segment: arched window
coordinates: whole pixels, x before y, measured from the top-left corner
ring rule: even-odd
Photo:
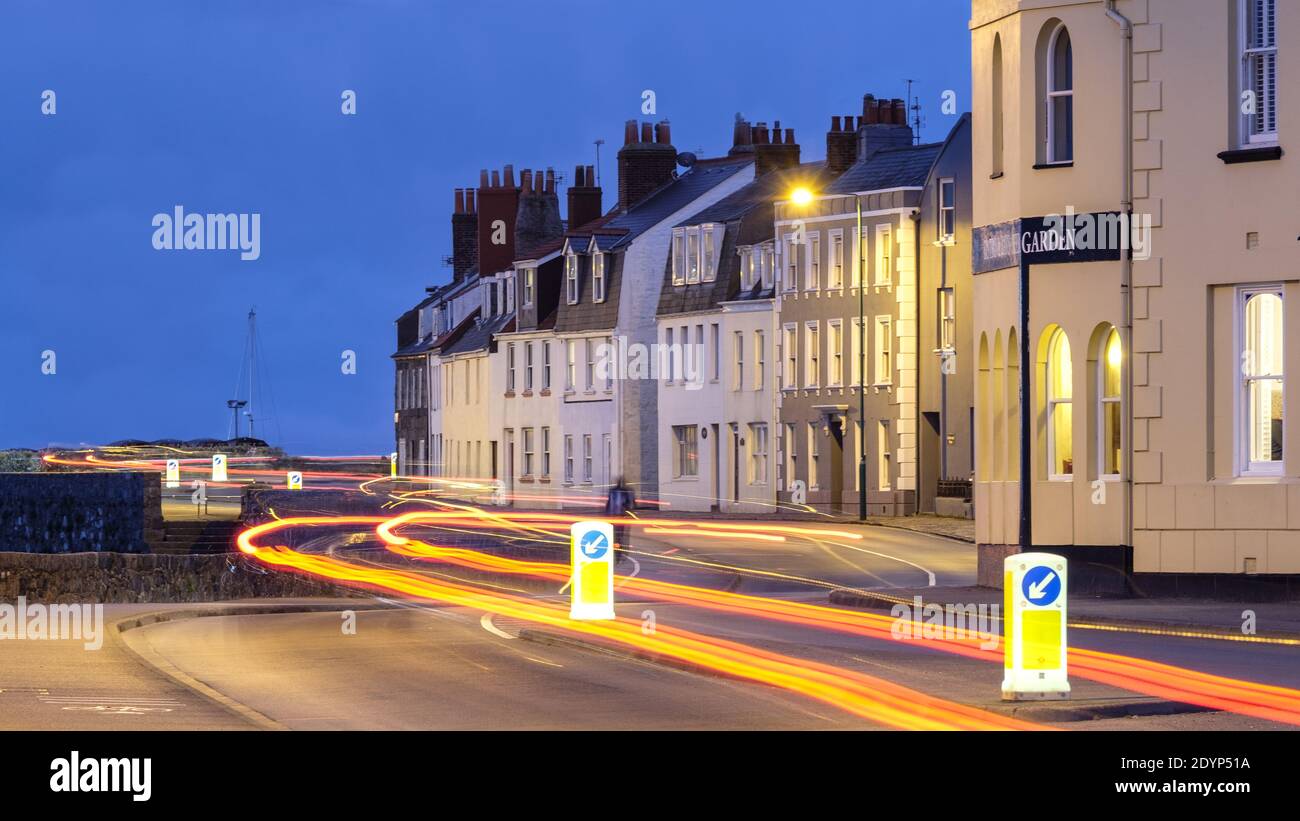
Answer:
[[[1073,162],[1073,96],[1072,45],[1068,29],[1060,23],[1052,33],[1046,53],[1046,162],[1050,164]]]
[[[1050,478],[1055,479],[1069,478],[1073,475],[1072,426],[1072,365],[1070,344],[1064,331],[1058,328],[1052,334],[1048,344],[1046,367],[1047,453]]]
[[[1097,463],[1103,478],[1118,479],[1123,470],[1122,453],[1122,381],[1123,351],[1119,332],[1112,326],[1102,339],[1098,364],[1098,417],[1099,455]]]
[[[1283,454],[1283,301],[1280,288],[1243,290],[1244,309],[1243,348],[1241,359],[1243,375],[1242,414],[1245,420],[1246,454],[1245,471],[1253,473],[1281,473]]]

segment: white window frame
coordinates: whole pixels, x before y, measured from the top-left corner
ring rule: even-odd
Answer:
[[[701,271],[700,278],[702,282],[711,282],[716,281],[718,252],[721,241],[721,232],[717,230],[718,226],[711,224],[703,224],[701,228]]]
[[[821,262],[820,258],[821,240],[819,232],[810,232],[805,235],[805,244],[808,250],[804,260],[804,290],[809,291],[819,291],[821,287]]]
[[[597,251],[592,255],[593,269],[593,302],[602,303],[606,300],[606,274],[607,254]]]
[[[883,287],[892,285],[893,279],[893,226],[889,224],[880,224],[875,227],[875,237],[874,286]]]
[[[569,305],[577,305],[580,298],[579,275],[579,266],[578,255],[574,253],[567,253],[565,258],[566,297]]]
[[[950,245],[954,243],[956,226],[956,179],[949,177],[939,179],[936,191],[937,195],[937,224],[938,240],[942,243]],[[951,193],[951,205],[945,205],[945,189]],[[948,230],[948,222],[951,222],[951,230]]]
[[[766,359],[765,342],[765,332],[760,329],[754,330],[755,348],[755,364],[753,369],[754,375],[754,389],[760,391],[764,388]]]
[[[820,359],[821,353],[820,320],[810,320],[805,322],[804,332],[805,330],[804,363],[805,373],[804,388],[817,388],[820,384]]]
[[[698,445],[699,441],[699,425],[674,425],[672,429],[673,435],[673,473],[674,479],[681,480],[698,479],[699,473]]]
[[[572,434],[564,434],[564,457],[565,461],[564,470],[564,480],[565,484],[572,484],[574,480],[574,440]]]
[[[531,427],[526,427],[521,429],[522,451],[522,468],[521,477],[532,478],[534,474],[534,458],[535,454],[534,449],[535,442],[534,437],[535,430]]]
[[[745,354],[744,331],[734,331],[733,336],[733,368],[732,391],[742,391],[745,386],[744,378]]]
[[[686,232],[687,263],[686,284],[696,284],[700,282],[701,274],[701,240],[699,228],[689,228]]]
[[[1277,144],[1278,140],[1278,122],[1277,111],[1279,76],[1277,70],[1278,53],[1276,27],[1276,0],[1238,0],[1238,52],[1241,60],[1238,97],[1234,104],[1240,107],[1246,92],[1253,92],[1255,96],[1255,114],[1241,113],[1240,121],[1241,147]],[[1266,42],[1257,46],[1251,46],[1250,38],[1256,9],[1262,6],[1272,14],[1271,45]],[[1273,90],[1271,99],[1256,86],[1255,77],[1257,64],[1266,66],[1271,75]],[[1271,120],[1272,129],[1259,128],[1261,121],[1267,126]]]
[[[783,327],[783,336],[782,341],[783,349],[782,390],[798,390],[798,325],[794,323],[785,323]]]
[[[523,278],[523,295],[524,299],[523,304],[524,307],[532,307],[534,303],[536,269],[531,267],[527,267],[522,270]]]
[[[893,385],[893,368],[894,364],[892,342],[893,328],[892,315],[880,315],[875,317],[874,326],[875,331],[874,346],[875,351],[874,364],[874,384],[878,386]]]
[[[938,289],[939,307],[939,349],[945,351],[955,350],[956,334],[956,318],[955,289],[951,286]]]
[[[577,392],[577,339],[569,339],[564,342],[566,349],[566,392]]]
[[[890,446],[890,421],[886,419],[880,419],[877,426],[877,490],[882,491],[892,491],[892,450]]]
[[[784,490],[790,491],[793,482],[797,480],[798,453],[797,449],[798,431],[798,424],[791,422],[785,424],[785,474],[783,478]]]
[[[1110,473],[1106,471],[1108,444],[1106,440],[1106,423],[1108,406],[1114,405],[1120,408],[1121,441],[1123,436],[1124,417],[1121,394],[1107,395],[1106,388],[1106,378],[1108,365],[1107,350],[1111,333],[1118,334],[1118,330],[1112,326],[1106,333],[1102,334],[1097,359],[1097,435],[1096,448],[1098,477],[1105,481],[1118,481],[1123,477],[1121,472]],[[1123,369],[1124,361],[1121,356],[1120,371],[1121,384],[1124,377]]]
[[[593,436],[590,434],[583,434],[583,482],[590,485],[593,481]]]
[[[686,284],[686,267],[684,251],[685,246],[683,229],[675,229],[672,238],[671,264],[672,268],[672,283],[675,286]]]
[[[515,392],[516,386],[516,350],[515,343],[508,343],[506,352],[507,364],[507,382],[506,386],[507,392],[511,393]]]
[[[1055,64],[1056,50],[1063,32],[1068,34],[1068,27],[1063,23],[1059,23],[1051,34],[1046,52],[1045,80],[1046,98],[1045,102],[1046,110],[1046,147],[1044,156],[1047,164],[1051,165],[1072,163],[1074,159],[1074,147],[1073,134],[1070,135],[1071,153],[1069,157],[1057,157],[1055,147],[1055,123],[1056,106],[1066,100],[1072,106],[1074,93],[1072,80],[1070,89],[1056,89]],[[1073,75],[1072,46],[1072,34],[1071,39],[1071,75]],[[1073,111],[1070,118],[1073,129]]]
[[[767,464],[769,444],[768,433],[768,425],[764,423],[749,423],[749,484],[760,486],[767,484]]]
[[[1252,429],[1249,417],[1251,384],[1256,381],[1277,380],[1282,383],[1283,423],[1283,446],[1286,440],[1285,318],[1286,310],[1284,288],[1280,283],[1238,287],[1235,316],[1236,362],[1240,369],[1240,385],[1236,402],[1237,442],[1237,461],[1240,476],[1257,476],[1276,477],[1284,474],[1285,458],[1275,461],[1250,461],[1250,440]],[[1281,373],[1253,374],[1248,371],[1254,369],[1248,360],[1246,311],[1250,298],[1271,293],[1282,300],[1282,315],[1279,321],[1283,325],[1282,355],[1283,365]]]
[[[844,286],[844,252],[843,229],[837,229],[828,232],[828,249],[829,257],[827,290],[842,290]]]
[[[541,434],[541,478],[550,479],[550,427],[545,426],[540,428]]]
[[[784,291],[796,291],[799,283],[798,259],[797,246],[794,233],[784,234],[782,252],[783,257],[781,261],[783,276],[782,287]]]
[[[864,372],[866,367],[864,343],[865,339],[864,332],[864,319],[860,317],[853,317],[851,321],[850,368],[850,384],[854,387],[861,388],[864,383]]]
[[[548,339],[542,342],[543,360],[543,369],[542,367],[543,379],[542,390],[549,391],[552,386],[551,355],[551,343]]]
[[[840,318],[827,321],[827,350],[828,358],[827,387],[843,387],[843,351],[844,345],[843,322]]]
[[[720,378],[721,344],[721,329],[719,323],[713,321],[710,325],[711,359],[712,366],[711,373],[711,382],[718,382]]]
[[[807,469],[808,475],[807,486],[810,491],[820,489],[819,478],[820,444],[818,439],[819,431],[819,426],[817,422],[808,422],[807,427]]]
[[[1071,430],[1067,435],[1072,437],[1075,417],[1073,411],[1073,385],[1071,385],[1069,398],[1054,396],[1053,384],[1055,380],[1054,372],[1056,357],[1056,349],[1061,339],[1069,340],[1063,329],[1057,328],[1049,338],[1046,363],[1044,371],[1045,378],[1044,391],[1046,402],[1046,412],[1047,446],[1046,450],[1048,478],[1052,481],[1069,481],[1073,479],[1073,473],[1056,473],[1055,468],[1057,444],[1056,437],[1056,428],[1054,422],[1056,408],[1061,405],[1071,405]],[[1073,345],[1069,353],[1073,358]],[[1073,374],[1073,361],[1071,361],[1071,374]]]

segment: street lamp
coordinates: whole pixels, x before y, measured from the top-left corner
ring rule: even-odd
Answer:
[[[239,424],[238,426],[239,410],[248,404],[247,400],[231,399],[227,401],[227,406],[232,412],[235,439],[239,439]]]

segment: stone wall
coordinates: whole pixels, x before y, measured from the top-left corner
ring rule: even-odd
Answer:
[[[239,554],[219,555],[147,555],[112,553],[79,553],[52,555],[0,553],[0,601],[12,601],[23,595],[29,601],[95,603],[206,602],[248,598],[366,595],[285,571],[276,571],[259,567],[256,561]]]
[[[0,551],[31,553],[115,552],[124,553],[147,553],[151,542],[161,536],[162,522],[160,473],[142,472],[121,472],[0,473]]]

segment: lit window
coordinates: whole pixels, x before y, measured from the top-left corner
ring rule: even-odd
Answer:
[[[1109,478],[1118,478],[1122,470],[1122,408],[1121,404],[1123,352],[1119,332],[1112,327],[1104,339],[1099,367],[1100,378],[1099,401],[1100,466],[1102,475]]]
[[[784,285],[785,289],[790,290],[797,288],[798,280],[798,244],[795,240],[793,235],[787,235],[784,247],[786,275]]]
[[[528,307],[533,305],[534,301],[536,269],[526,267],[523,271],[523,306]]]
[[[766,354],[765,349],[765,333],[761,330],[755,330],[755,347],[754,388],[761,391],[764,387]]]
[[[589,434],[584,434],[583,439],[583,481],[590,484],[593,480],[593,437]]]
[[[683,285],[686,280],[686,268],[684,238],[683,233],[679,231],[674,233],[672,241],[672,279],[673,285]]]
[[[578,274],[578,258],[576,254],[571,253],[566,255],[565,264],[565,272],[568,304],[577,304],[579,299]]]
[[[514,392],[516,385],[516,356],[514,343],[507,344],[507,392]]]
[[[1052,479],[1068,478],[1073,475],[1072,435],[1072,370],[1071,349],[1067,336],[1060,328],[1053,331],[1048,345],[1046,367],[1048,467]]]
[[[550,478],[550,459],[551,455],[550,446],[550,427],[543,427],[541,430],[541,475],[545,478]]]
[[[796,480],[797,460],[797,424],[787,422],[785,436],[785,471],[784,484],[787,491],[791,490],[792,483]]]
[[[698,283],[700,279],[700,241],[698,229],[688,230],[687,237],[687,276],[686,283],[691,284]]]
[[[1057,26],[1051,36],[1047,52],[1046,146],[1047,150],[1046,160],[1048,164],[1073,162],[1073,101],[1072,46],[1069,31],[1063,24]]]
[[[523,343],[525,355],[525,391],[532,391],[534,387],[534,367],[533,344],[530,342]]]
[[[715,255],[716,245],[715,227],[707,225],[702,228],[702,281],[709,282],[715,281],[716,277]]]
[[[593,289],[593,300],[596,302],[604,302],[606,297],[605,277],[606,259],[606,255],[600,252],[596,252],[593,257],[593,271],[592,275]]]
[[[573,436],[567,433],[564,437],[564,481],[571,484],[574,480],[574,447]]]
[[[1239,355],[1243,377],[1240,414],[1244,421],[1245,452],[1244,471],[1248,473],[1281,473],[1283,457],[1283,400],[1284,378],[1283,355],[1283,300],[1281,289],[1245,289],[1241,295],[1244,315],[1242,345]]]
[[[821,277],[820,244],[820,235],[814,234],[808,238],[808,257],[806,265],[806,277],[805,290],[819,290]]]
[[[543,390],[549,390],[551,387],[551,344],[549,340],[542,343],[543,357],[543,381],[542,386]]]
[[[698,476],[698,426],[673,426],[675,444],[674,457],[674,478],[686,478]]]
[[[819,489],[819,450],[818,427],[817,423],[808,423],[807,427],[808,479],[808,489]]]
[[[743,390],[744,386],[744,367],[745,363],[744,348],[744,333],[739,331],[734,333],[734,357],[733,380],[733,390]]]
[[[577,388],[576,377],[577,379],[576,360],[576,340],[568,340],[566,344],[567,348],[566,377],[566,390],[574,392]]]

